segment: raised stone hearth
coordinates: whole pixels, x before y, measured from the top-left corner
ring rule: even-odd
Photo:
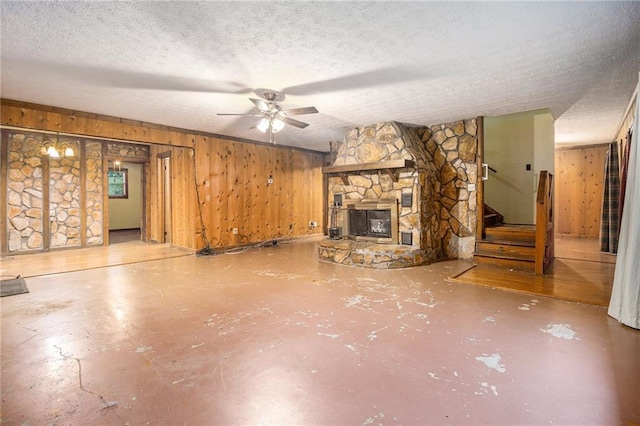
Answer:
[[[423,253],[419,248],[411,246],[397,245],[355,241],[347,239],[335,240],[327,239],[319,242],[318,249],[320,258],[326,260],[345,265],[371,268],[386,269],[406,268],[419,265],[424,263]]]
[[[336,263],[378,268],[392,268],[412,266],[447,259],[471,257],[474,250],[477,209],[475,186],[478,182],[476,120],[472,119],[431,126],[411,126],[395,122],[386,122],[350,129],[342,142],[331,143],[331,164],[322,170],[327,175],[329,208],[333,208],[335,225],[331,226],[341,230],[343,239],[323,241],[319,246],[319,257]],[[397,219],[393,219],[392,244],[387,241],[362,241],[361,233],[354,233],[347,212],[364,201],[370,203],[383,199],[397,202]],[[331,206],[335,199],[341,201],[338,207]]]

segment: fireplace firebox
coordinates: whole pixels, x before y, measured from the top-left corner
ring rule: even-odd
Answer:
[[[357,203],[348,205],[347,212],[346,230],[345,234],[351,239],[358,241],[368,241],[378,243],[398,244],[398,204],[396,199],[366,199]]]

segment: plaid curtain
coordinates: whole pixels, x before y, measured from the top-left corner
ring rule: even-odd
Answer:
[[[625,144],[622,150],[621,156],[620,187],[620,201],[619,214],[621,219],[624,208],[624,201],[625,197],[627,180],[630,151],[632,137],[632,133],[631,128],[627,133]]]
[[[620,185],[619,162],[617,141],[610,142],[610,146],[605,164],[603,206],[601,216],[600,239],[600,250],[604,252],[617,253],[619,233],[620,217]]]

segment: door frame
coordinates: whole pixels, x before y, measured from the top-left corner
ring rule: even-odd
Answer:
[[[484,239],[484,191],[483,168],[482,166],[484,162],[484,116],[477,116],[477,180],[476,178],[477,185],[476,189],[477,193],[476,204],[477,202],[477,216],[476,237],[476,241]]]
[[[148,242],[148,235],[149,221],[147,204],[149,197],[149,181],[148,170],[150,159],[146,158],[126,157],[119,157],[105,154],[105,176],[110,168],[108,164],[113,163],[117,160],[123,163],[133,163],[141,165],[141,183],[140,181],[142,195],[141,206],[141,241]],[[107,246],[110,244],[109,239],[109,214],[108,191],[108,187],[106,187],[104,196],[105,202],[103,203],[104,207],[103,219],[104,245]],[[106,177],[104,182],[107,182]]]
[[[158,190],[159,200],[158,208],[160,213],[159,217],[160,243],[167,243],[171,244],[172,240],[172,204],[171,171],[171,151],[165,151],[157,155],[158,178],[159,192]]]

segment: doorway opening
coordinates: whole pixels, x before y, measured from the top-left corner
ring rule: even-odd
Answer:
[[[144,209],[145,191],[145,163],[110,161],[108,173],[108,219],[109,245],[144,240],[143,233],[145,219]]]

